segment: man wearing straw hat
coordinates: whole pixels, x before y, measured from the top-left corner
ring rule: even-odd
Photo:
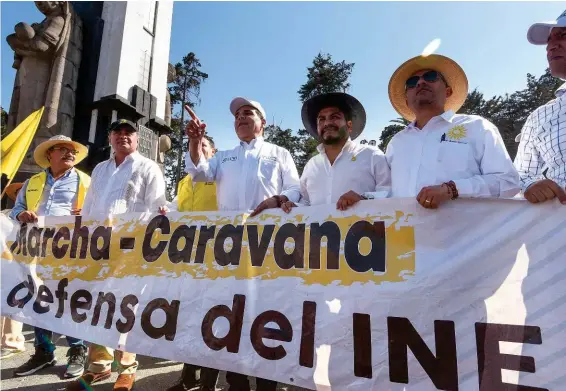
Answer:
[[[34,158],[37,164],[44,170],[33,176],[25,182],[16,199],[15,205],[10,214],[11,218],[22,223],[36,223],[39,216],[62,216],[80,213],[87,190],[90,185],[90,176],[73,167],[87,156],[88,151],[85,146],[65,136],[59,135],[51,138],[37,146],[34,152]],[[52,332],[36,327],[35,331],[35,354],[24,364],[14,371],[15,376],[24,376],[32,374],[39,370],[56,364],[54,352],[56,347],[52,342]],[[70,347],[67,355],[69,357],[64,377],[78,377],[83,373],[86,360],[86,344],[81,340],[67,336],[67,341]]]
[[[555,92],[556,98],[535,110],[527,119],[518,138],[520,142],[515,163],[521,179],[521,185],[525,198],[532,203],[537,203],[558,198],[561,203],[566,205],[566,82]],[[555,21],[536,23],[529,28],[527,36],[530,43],[536,45],[546,45],[547,57],[551,74],[555,77],[566,79],[566,10]]]
[[[345,93],[335,92],[318,95],[308,100],[303,104],[302,113],[303,124],[308,132],[321,143],[317,148],[320,153],[309,160],[300,179],[302,200],[300,204],[309,205],[336,204],[337,210],[345,210],[363,199],[385,198],[389,195],[391,181],[390,170],[383,153],[377,148],[358,144],[353,141],[363,132],[366,121],[366,113],[361,103],[355,98]],[[288,201],[281,206],[286,213],[296,204]]]
[[[512,197],[519,191],[519,178],[497,128],[489,121],[479,116],[456,114],[465,101],[468,91],[468,82],[465,73],[457,63],[447,57],[434,55],[414,57],[403,64],[394,72],[389,83],[389,97],[394,108],[402,117],[412,122],[404,129],[393,137],[387,147],[386,156],[391,169],[393,197],[415,197],[423,207],[435,209],[445,202],[461,197],[471,198]]]

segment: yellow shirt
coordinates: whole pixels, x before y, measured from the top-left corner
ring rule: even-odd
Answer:
[[[201,182],[193,183],[191,176],[188,175],[179,182],[177,192],[177,205],[178,211],[184,212],[201,211],[218,211],[216,193],[216,182]]]

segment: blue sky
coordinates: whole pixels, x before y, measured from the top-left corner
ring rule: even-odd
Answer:
[[[398,116],[389,103],[386,87],[391,75],[402,62],[420,53],[432,39],[441,38],[441,45],[437,53],[446,55],[459,62],[467,74],[471,88],[477,87],[487,96],[524,89],[527,72],[539,76],[547,66],[544,47],[530,45],[526,39],[527,28],[534,22],[554,19],[566,9],[563,2],[289,2],[175,2],[170,53],[170,61],[176,63],[190,51],[195,52],[209,78],[201,87],[201,104],[196,109],[197,115],[208,123],[208,130],[221,149],[233,147],[237,141],[233,128],[233,119],[228,109],[229,101],[237,95],[260,101],[266,110],[269,121],[296,130],[302,127],[300,116],[301,104],[296,90],[306,81],[306,68],[311,65],[313,57],[320,51],[330,53],[334,59],[355,63],[349,92],[361,100],[369,118],[362,138],[377,139],[382,128]],[[1,2],[1,26],[2,38],[1,55],[2,106],[8,108],[13,84],[12,53],[4,40],[18,21],[39,22],[42,16],[31,2]]]

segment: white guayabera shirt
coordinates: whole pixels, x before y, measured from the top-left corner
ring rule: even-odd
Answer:
[[[91,184],[86,196],[81,214],[86,215],[96,214],[109,215],[133,212],[156,212],[160,206],[166,205],[165,186],[163,175],[157,163],[135,152],[126,157],[120,165],[116,166],[114,155],[108,160],[100,163],[94,168],[91,178]]]
[[[455,114],[451,111],[447,111],[441,115],[434,117],[421,129],[416,128],[413,122],[392,138],[388,145],[386,153],[387,160],[391,168],[393,197],[416,197],[422,188],[428,186],[440,185],[445,182],[454,181],[460,197],[479,198],[499,197],[510,198],[519,192],[519,176],[513,165],[497,127],[487,120],[479,116]]]
[[[349,139],[331,166],[322,144],[317,147],[319,154],[310,159],[306,165],[300,180],[301,186],[301,205],[319,205],[336,203],[341,196],[349,191],[353,191],[370,199],[377,198],[385,198],[390,194],[391,179],[390,170],[384,155],[378,148],[358,144]]]
[[[290,153],[285,149],[265,141],[261,136],[248,143],[242,142],[233,149],[225,151],[219,151],[208,161],[203,156],[195,167],[188,152],[185,156],[185,170],[192,178],[194,182],[217,182],[217,198],[219,210],[253,210],[265,199],[278,195],[283,195],[293,202],[297,202],[300,197],[299,176],[294,162]]]
[[[546,178],[550,179],[566,188],[566,82],[556,92],[557,98],[538,108],[528,117],[522,129],[520,142],[517,155],[515,159],[515,164],[520,175],[523,192],[532,184]]]

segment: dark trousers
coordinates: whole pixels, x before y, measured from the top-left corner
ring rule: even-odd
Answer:
[[[190,364],[184,364],[183,368],[181,381],[185,388],[190,390],[209,391],[214,391],[219,372],[217,369],[202,367]]]
[[[249,382],[247,375],[234,373],[232,372],[226,372],[226,380],[229,385],[228,391],[250,391],[250,387]],[[260,378],[256,378],[256,391],[275,391],[277,387],[277,382],[275,381]]]

